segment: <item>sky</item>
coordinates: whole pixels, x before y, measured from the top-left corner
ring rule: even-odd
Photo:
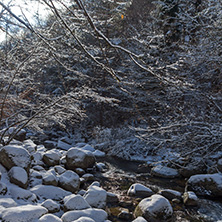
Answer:
[[[25,15],[32,24],[35,23],[34,17],[33,16],[37,13],[39,13],[40,19],[44,19],[46,16],[48,12],[48,11],[44,5],[35,0],[10,0],[12,1],[6,0],[2,0],[2,2],[6,5],[10,4],[10,8],[12,12],[21,18],[24,16],[22,14],[24,13]],[[5,38],[5,34],[1,29],[0,31],[0,41],[3,41]],[[0,13],[2,9],[0,5]]]

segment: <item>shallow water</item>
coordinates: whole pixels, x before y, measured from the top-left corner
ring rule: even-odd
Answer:
[[[127,196],[127,191],[131,184],[135,183],[135,182],[143,184],[152,189],[156,192],[161,189],[171,189],[179,191],[184,192],[185,185],[186,181],[182,178],[178,179],[164,179],[150,176],[150,168],[146,168],[142,170],[144,172],[138,173],[139,165],[141,165],[141,162],[129,161],[124,160],[114,157],[106,157],[103,161],[108,167],[107,171],[101,175],[102,177],[103,184],[106,188],[111,189],[112,192],[117,193],[122,196]],[[205,199],[200,197],[198,203],[198,207],[187,207],[182,204],[177,205],[173,204],[175,215],[174,222],[185,222],[189,221],[194,222],[222,222],[222,199],[213,200]],[[122,221],[120,220],[114,220],[117,221]]]

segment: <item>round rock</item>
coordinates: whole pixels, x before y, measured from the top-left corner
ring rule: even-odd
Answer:
[[[23,188],[27,188],[28,184],[28,175],[26,171],[25,169],[24,171],[24,169],[20,167],[15,166],[11,168],[8,174],[10,179],[10,182],[15,184]]]

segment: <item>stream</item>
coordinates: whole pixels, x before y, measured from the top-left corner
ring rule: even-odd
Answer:
[[[127,197],[127,192],[130,186],[134,183],[140,183],[150,188],[155,192],[157,192],[162,189],[170,189],[178,191],[184,193],[185,184],[186,182],[184,178],[174,179],[166,179],[154,177],[150,175],[150,167],[141,167],[141,162],[129,161],[109,156],[102,159],[101,161],[106,164],[107,170],[99,175],[97,175],[103,187],[108,191],[120,195],[120,206],[123,206],[129,209],[132,214],[136,206],[139,202],[138,198]],[[173,221],[178,222],[185,222],[189,221],[194,222],[222,222],[222,201],[218,199],[207,199],[200,197],[199,198],[197,207],[190,207],[186,206],[182,203],[171,203],[174,211]],[[111,215],[109,219],[116,222],[127,221],[119,219],[115,216]]]

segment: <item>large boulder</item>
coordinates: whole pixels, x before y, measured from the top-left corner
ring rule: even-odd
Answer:
[[[66,155],[66,165],[68,169],[82,168],[85,169],[91,167],[95,164],[95,157],[91,152],[87,150],[83,150],[79,148],[73,148],[69,149]]]
[[[67,196],[65,197],[63,201],[64,201],[64,207],[65,211],[76,210],[81,210],[89,208],[91,208],[91,207],[88,203],[82,196],[73,194],[69,196]]]
[[[222,196],[222,174],[218,173],[214,174],[202,174],[191,176],[187,182],[186,189],[186,190],[190,191],[194,191],[197,195],[208,196],[213,197],[217,197]]]
[[[88,217],[96,221],[97,222],[104,222],[106,219],[108,215],[107,214],[104,210],[100,209],[88,208],[89,209],[81,210],[77,210],[69,211],[63,214],[63,216],[61,218],[63,222],[72,222],[77,220],[82,217]]]
[[[77,174],[74,172],[70,170],[67,170],[67,171],[60,175],[59,178],[59,186],[60,186],[64,189],[72,192],[76,192],[79,188],[80,184],[80,180],[78,174]]]
[[[155,194],[150,197],[143,199],[138,205],[135,210],[135,217],[139,217],[140,216],[144,217],[147,221],[158,222],[164,222],[172,218],[173,212],[172,206],[171,206],[169,201],[164,197],[158,194]]]
[[[70,195],[72,193],[70,192],[65,190],[59,187],[57,187],[49,185],[38,185],[34,187],[29,190],[34,193],[36,195],[44,199],[61,200],[66,196]]]
[[[10,182],[15,184],[23,188],[27,188],[28,184],[28,175],[26,171],[25,169],[24,171],[24,169],[20,167],[15,166],[11,168],[8,175],[9,175],[10,181]]]
[[[38,221],[39,222],[62,222],[62,220],[58,217],[52,214],[46,214],[42,216]]]
[[[47,209],[41,206],[31,205],[24,205],[20,206],[12,207],[5,209],[2,213],[2,220],[6,222],[28,222],[36,220],[40,218],[40,217],[48,212]]]
[[[61,154],[55,149],[51,150],[50,150],[46,152],[43,156],[43,160],[45,164],[49,166],[53,166],[58,165],[60,160]]]
[[[107,193],[104,189],[97,186],[90,186],[86,193],[85,193],[84,197],[87,202],[88,202],[91,207],[99,208],[103,208],[104,209],[106,205]]]
[[[30,167],[31,161],[31,156],[29,152],[24,148],[22,146],[16,145],[7,145],[9,146],[5,146],[0,149],[0,162],[3,166],[9,170],[14,166],[18,166],[23,168],[27,171]]]

